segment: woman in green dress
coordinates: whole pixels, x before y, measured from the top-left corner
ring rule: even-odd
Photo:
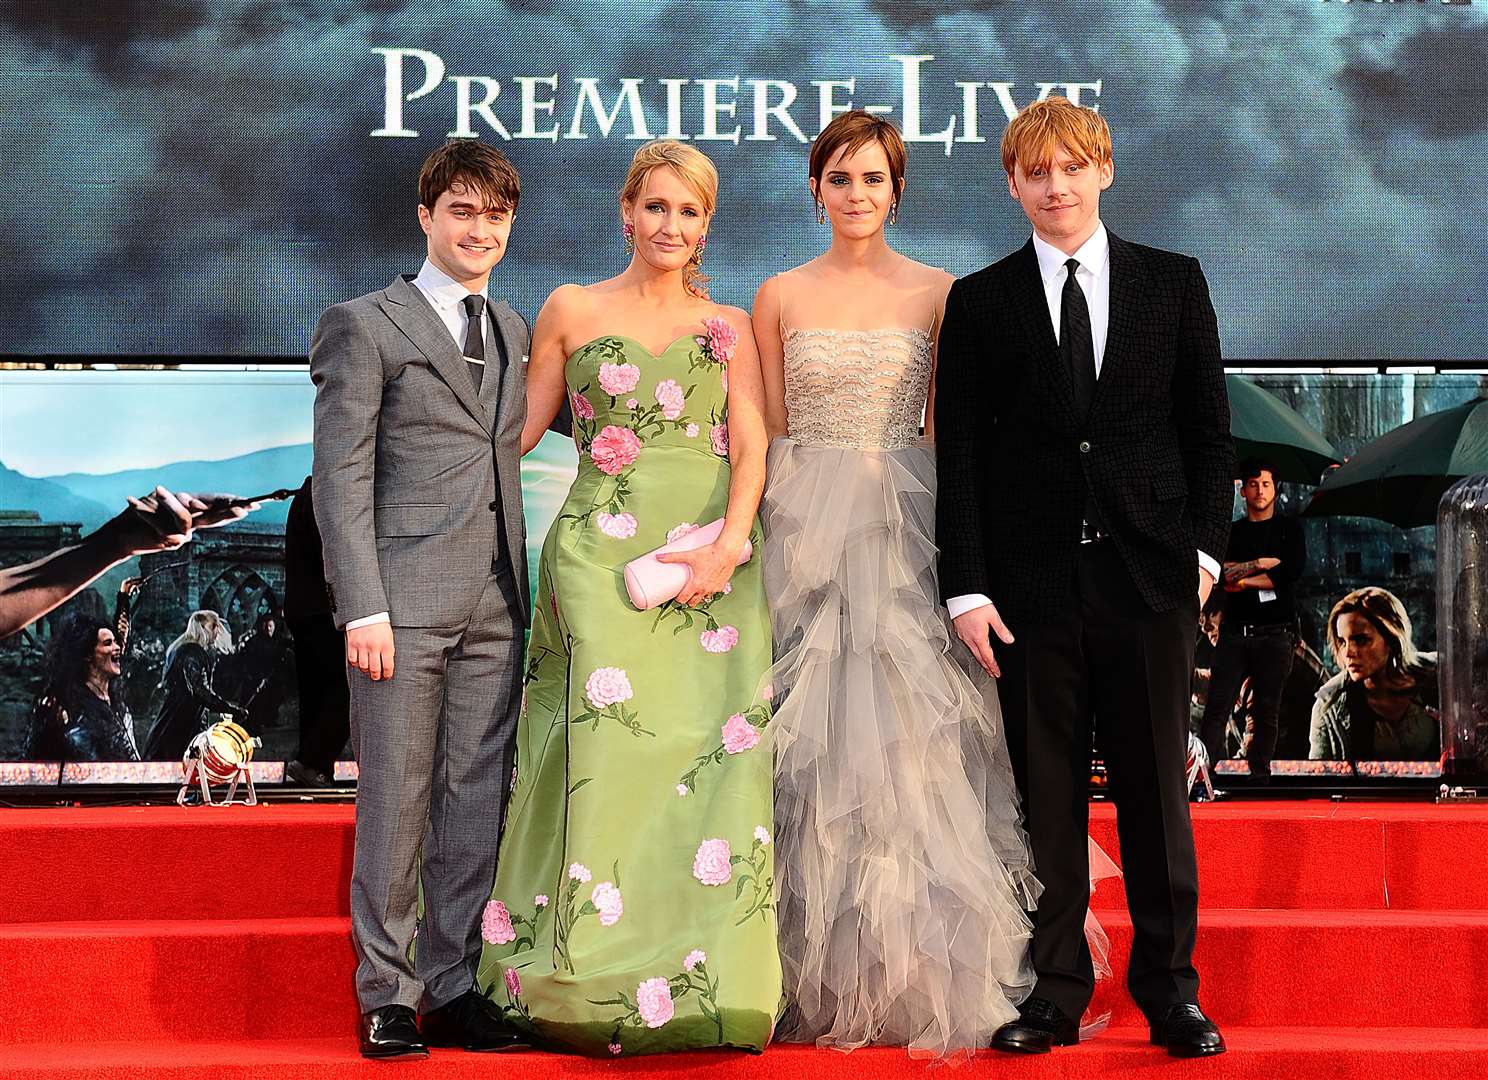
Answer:
[[[639,148],[621,195],[622,229],[634,255],[623,274],[589,287],[565,285],[551,295],[535,324],[523,451],[536,444],[568,394],[579,457],[578,475],[543,547],[517,746],[517,766],[492,899],[484,916],[480,987],[536,1045],[596,1055],[624,1055],[716,1046],[764,1049],[782,998],[773,890],[770,707],[761,683],[772,658],[770,628],[757,559],[736,565],[747,541],[760,544],[756,522],[766,451],[760,376],[748,314],[709,302],[700,271],[718,175],[704,154],[683,144],[660,140]],[[625,563],[721,516],[726,522],[717,541],[674,559],[690,564],[691,578],[675,601],[640,612],[626,598]]]

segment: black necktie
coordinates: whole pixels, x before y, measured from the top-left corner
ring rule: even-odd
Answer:
[[[469,294],[462,301],[462,305],[469,320],[466,333],[463,354],[467,359],[471,377],[478,392],[481,388],[485,362],[485,352],[484,337],[481,315],[484,307],[484,297],[477,294]]]
[[[1083,424],[1088,416],[1095,393],[1097,380],[1090,313],[1084,292],[1076,280],[1076,272],[1081,264],[1075,258],[1066,260],[1067,275],[1062,294],[1060,329],[1061,352],[1071,372],[1077,419]]]

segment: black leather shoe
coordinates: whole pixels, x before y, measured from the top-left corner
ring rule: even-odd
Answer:
[[[1189,1058],[1213,1055],[1225,1052],[1226,1048],[1219,1029],[1202,1011],[1197,1004],[1177,1004],[1170,1007],[1160,1022],[1150,1025],[1150,1035],[1152,1044],[1165,1047],[1169,1055],[1178,1058]]]
[[[423,1015],[423,1025],[429,1045],[439,1047],[454,1047],[477,1052],[505,1050],[524,1044],[524,1040],[503,1017],[499,1008],[473,988],[445,1005]]]
[[[365,1058],[378,1059],[406,1056],[428,1056],[428,1046],[420,1034],[414,1010],[407,1006],[394,1004],[373,1010],[362,1015],[360,1030],[360,1052]]]
[[[1070,1018],[1051,1001],[1041,998],[1029,998],[1020,1008],[1019,1018],[1000,1027],[994,1035],[991,1044],[992,1049],[1013,1053],[1034,1054],[1049,1053],[1053,1046],[1070,1046],[1079,1042],[1078,1022]]]

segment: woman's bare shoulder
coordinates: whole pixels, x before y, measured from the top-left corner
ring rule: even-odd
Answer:
[[[907,259],[906,272],[914,283],[921,287],[931,287],[947,291],[955,279],[954,275],[938,267],[916,261],[912,259]]]

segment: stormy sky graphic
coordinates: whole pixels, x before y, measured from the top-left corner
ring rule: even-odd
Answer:
[[[0,233],[1,354],[302,356],[321,309],[416,268],[423,248],[414,217],[416,167],[454,126],[456,85],[447,81],[403,109],[418,138],[370,138],[384,119],[384,47],[436,53],[450,76],[482,76],[502,84],[492,110],[514,132],[521,121],[519,77],[558,77],[552,122],[568,131],[580,78],[592,78],[607,109],[633,77],[653,134],[667,126],[664,79],[685,79],[684,130],[700,131],[700,79],[741,80],[716,96],[737,106],[718,123],[753,131],[752,79],[790,80],[800,93],[790,112],[809,137],[817,131],[817,81],[856,78],[854,102],[891,105],[903,122],[902,56],[934,56],[920,66],[922,130],[936,132],[963,110],[963,82],[980,82],[980,142],[912,146],[910,186],[893,239],[904,252],[964,274],[1022,244],[1028,230],[1002,178],[996,143],[1004,121],[991,83],[1010,83],[1020,105],[1044,82],[1102,81],[1096,101],[1116,132],[1117,180],[1102,206],[1109,227],[1127,238],[1198,255],[1211,282],[1228,359],[1476,359],[1488,357],[1488,235],[1482,225],[1482,176],[1488,161],[1488,5],[1053,0],[1049,2],[670,3],[339,0],[123,0],[94,5],[15,0],[0,4],[0,145],[6,148]],[[589,116],[586,139],[501,141],[525,180],[513,246],[493,285],[530,318],[555,285],[607,277],[623,264],[613,195],[635,145],[623,107],[608,139]],[[804,185],[806,147],[788,136],[778,141],[704,142],[725,178],[708,254],[717,299],[746,305],[763,277],[814,256],[825,243]]]

